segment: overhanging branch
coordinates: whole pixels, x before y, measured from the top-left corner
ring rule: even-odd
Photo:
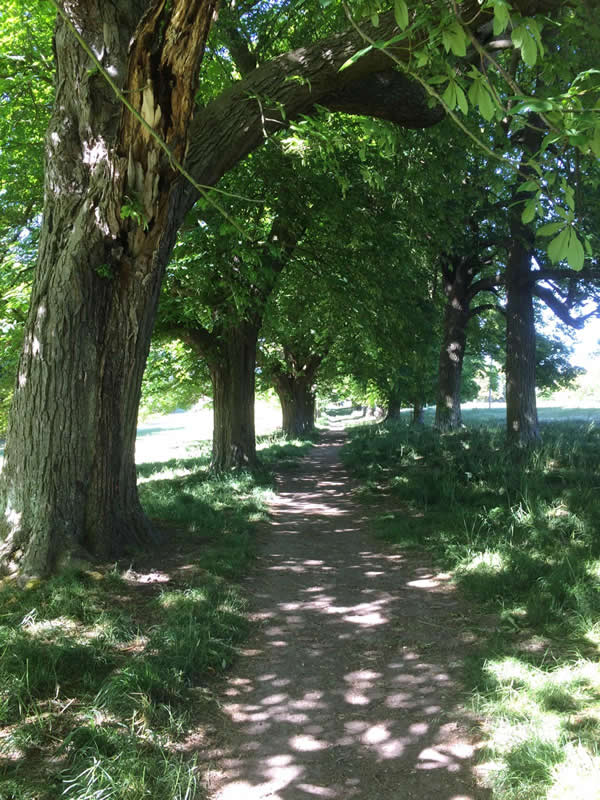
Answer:
[[[582,329],[587,319],[599,313],[598,307],[591,312],[581,317],[573,317],[565,304],[558,299],[550,289],[536,284],[533,288],[533,293],[547,305],[560,320],[571,327],[578,329]]]

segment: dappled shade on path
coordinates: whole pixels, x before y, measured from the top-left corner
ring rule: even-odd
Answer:
[[[386,552],[367,533],[367,512],[353,500],[348,475],[338,460],[342,436],[328,433],[296,471],[279,476],[279,494],[272,507],[273,519],[257,568],[247,580],[257,630],[223,690],[221,700],[227,718],[214,751],[205,756],[212,761],[207,788],[213,800],[308,800],[312,798],[397,800],[434,797],[438,800],[472,800],[489,796],[476,783],[474,772],[475,747],[468,731],[472,722],[461,708],[458,677],[467,642],[462,640],[457,601],[447,581],[428,570],[426,559]]]

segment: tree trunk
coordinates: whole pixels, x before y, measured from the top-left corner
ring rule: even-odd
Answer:
[[[438,382],[435,427],[442,432],[455,430],[460,428],[462,424],[461,407],[461,383],[467,335],[466,331],[469,318],[469,303],[466,296],[458,297],[457,292],[453,292],[446,305],[444,316],[443,338],[440,353],[438,373]]]
[[[4,569],[25,574],[46,574],[76,555],[108,557],[148,538],[151,529],[138,500],[134,454],[138,402],[162,275],[175,239],[181,188],[170,162],[141,125],[122,106],[59,15],[56,29],[57,87],[55,110],[47,134],[45,204],[37,268],[9,426],[0,490],[2,509],[0,560]],[[195,94],[195,77],[212,16],[213,0],[174,0],[170,3],[123,2],[96,2],[69,5],[68,14],[81,34],[135,107],[181,159]],[[150,37],[157,43],[151,58],[145,47]]]
[[[399,420],[401,416],[401,399],[399,393],[395,391],[390,393],[388,399],[385,420]]]
[[[532,291],[532,284],[529,279],[531,268],[531,251],[525,244],[528,231],[519,223],[521,234],[513,239],[506,270],[507,312],[506,379],[507,434],[509,443],[521,446],[527,446],[536,442],[539,437],[539,432],[535,388],[536,339]]]
[[[285,375],[274,379],[276,389],[282,408],[282,432],[289,438],[299,438],[313,431],[315,427],[315,396],[312,377],[303,375],[297,376]]]
[[[424,416],[425,410],[424,406],[423,401],[419,399],[414,402],[413,407],[412,421],[412,425],[416,426],[420,426],[424,425]]]
[[[225,330],[220,336],[219,357],[211,360],[210,367],[213,389],[214,415],[212,469],[217,472],[243,468],[254,468],[257,462],[256,455],[255,426],[254,416],[256,352],[258,333],[258,328],[254,323],[246,322]]]
[[[531,264],[534,246],[534,232],[530,226],[522,222],[522,205],[531,195],[520,193],[516,190],[513,195],[509,216],[511,240],[506,269],[506,317],[507,321],[506,370],[507,439],[510,444],[524,447],[535,443],[539,438],[539,430],[536,399],[536,338],[533,302],[533,282],[531,278]],[[524,131],[524,147],[520,168],[523,175],[532,175],[532,170],[527,161],[539,148],[542,140],[541,128],[532,126]],[[530,122],[534,123],[538,120],[534,115]]]
[[[470,315],[471,288],[474,276],[477,270],[470,257],[447,257],[442,266],[444,289],[447,299],[444,314],[443,334],[439,360],[435,427],[442,432],[456,430],[462,426],[461,407],[461,383],[467,335],[467,327]]]

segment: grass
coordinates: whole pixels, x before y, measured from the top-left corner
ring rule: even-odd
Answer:
[[[414,548],[430,550],[439,566],[452,572],[455,582],[478,611],[469,622],[476,645],[466,661],[466,677],[474,706],[485,721],[487,740],[484,754],[487,777],[497,800],[556,800],[593,800],[600,797],[600,479],[600,427],[594,422],[556,420],[542,424],[541,447],[524,453],[506,450],[502,428],[483,424],[455,434],[439,435],[429,429],[418,430],[402,424],[355,428],[344,458],[361,481],[360,494],[365,502],[384,506],[374,519],[375,533],[399,549]]]
[[[68,573],[44,582],[33,581],[18,592],[12,584],[0,585],[0,800],[54,800],[62,796],[76,800],[136,800],[151,797],[166,800],[190,800],[201,795],[201,769],[196,756],[202,746],[202,735],[219,714],[211,695],[211,682],[234,662],[239,645],[247,635],[244,594],[236,581],[246,572],[255,550],[254,524],[266,518],[266,506],[271,488],[271,469],[279,463],[299,458],[311,442],[287,442],[271,435],[260,443],[264,471],[258,475],[234,474],[215,479],[208,476],[208,446],[202,443],[191,457],[166,462],[141,464],[139,468],[140,495],[147,512],[166,536],[156,552],[141,554],[134,564],[99,565],[95,570]],[[195,745],[186,744],[193,729]]]

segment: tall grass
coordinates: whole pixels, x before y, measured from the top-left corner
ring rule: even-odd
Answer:
[[[0,800],[54,800],[62,796],[76,800],[139,800],[150,797],[165,800],[190,800],[199,795],[202,776],[192,748],[181,747],[193,729],[195,740],[201,742],[203,730],[217,712],[211,697],[211,679],[230,667],[247,632],[244,595],[236,582],[247,570],[255,548],[254,524],[265,518],[271,483],[269,468],[304,452],[309,443],[289,443],[273,437],[263,443],[263,472],[257,476],[243,473],[213,479],[208,473],[208,448],[200,447],[197,457],[139,466],[141,500],[164,538],[156,551],[140,555],[132,564],[99,565],[95,570],[68,573],[44,582],[33,581],[22,590],[11,584],[0,585]]]
[[[600,427],[593,423],[556,422],[543,425],[541,447],[530,451],[507,450],[502,429],[484,427],[449,435],[397,425],[364,427],[354,432],[345,452],[346,462],[361,479],[364,501],[383,505],[374,522],[376,533],[397,547],[428,549],[441,567],[451,570],[456,583],[476,607],[495,621],[491,630],[474,619],[472,627],[480,648],[466,666],[474,704],[487,720],[489,779],[501,800],[514,798],[584,800],[600,797],[600,671],[598,663],[600,623]]]

